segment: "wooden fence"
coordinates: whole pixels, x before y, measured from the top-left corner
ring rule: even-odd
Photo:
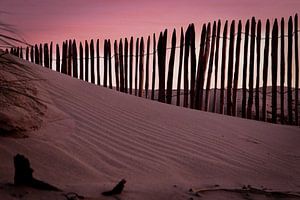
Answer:
[[[93,40],[79,43],[79,49],[75,40],[63,41],[62,48],[56,43],[55,58],[53,58],[53,43],[30,46],[23,48],[13,48],[9,52],[22,58],[25,49],[25,59],[76,78],[122,92],[159,101],[163,103],[173,104],[194,109],[269,122],[293,125],[299,125],[299,65],[298,42],[298,15],[288,18],[287,31],[286,35],[285,21],[283,17],[280,23],[275,19],[271,28],[270,20],[266,20],[264,32],[261,21],[254,18],[247,20],[243,31],[242,22],[226,21],[222,28],[221,21],[204,24],[201,32],[199,49],[195,44],[196,36],[194,24],[190,24],[185,32],[181,27],[179,46],[176,46],[177,39],[177,33],[174,28],[171,39],[171,47],[167,48],[168,34],[167,30],[160,33],[157,42],[155,33],[146,40],[142,37],[135,40],[135,55],[134,53],[134,38],[117,41],[103,40],[103,56],[100,56],[100,40],[96,40],[96,47]],[[175,67],[177,72],[177,85],[173,84]],[[270,77],[272,84],[267,84]],[[174,62],[176,55],[178,62]],[[237,86],[241,81],[241,88]],[[158,80],[158,89],[155,87]],[[149,71],[151,66],[152,76]],[[152,51],[149,47],[152,43]],[[179,53],[175,54],[179,48]],[[210,86],[214,82],[214,87]]]

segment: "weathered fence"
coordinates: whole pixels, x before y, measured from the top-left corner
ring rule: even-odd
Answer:
[[[52,43],[36,45],[26,48],[25,59],[76,78],[122,92],[132,94],[136,96],[148,98],[161,102],[206,111],[269,122],[293,125],[299,125],[299,65],[298,42],[298,15],[289,18],[286,29],[285,19],[281,18],[280,25],[275,18],[272,29],[268,19],[264,28],[262,22],[254,18],[247,20],[243,31],[242,22],[226,21],[222,30],[221,21],[206,24],[202,27],[199,46],[196,45],[196,36],[194,24],[190,24],[185,32],[181,27],[179,45],[176,47],[177,39],[176,29],[173,30],[171,38],[171,47],[167,48],[168,34],[167,29],[160,33],[157,44],[155,34],[153,34],[152,51],[151,53],[151,38],[149,35],[145,41],[143,37],[136,39],[134,56],[134,38],[117,41],[114,41],[112,48],[110,39],[104,41],[103,47],[103,58],[100,54],[100,42],[98,38],[95,47],[93,40],[80,43],[78,50],[76,40],[63,41],[61,52],[58,43],[55,51],[56,59],[53,59]],[[23,47],[11,49],[10,53],[23,58]],[[175,49],[179,49],[177,55]],[[56,64],[52,64],[53,60]]]

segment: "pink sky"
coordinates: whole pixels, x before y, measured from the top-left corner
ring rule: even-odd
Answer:
[[[187,0],[183,1],[167,0],[162,1],[160,0],[133,0],[129,1],[119,0],[91,0],[87,1],[79,0],[69,0],[65,1],[57,0],[48,1],[34,0],[1,0],[1,20],[13,25],[22,32],[23,37],[30,43],[36,43],[53,41],[55,43],[60,43],[66,39],[74,38],[78,40],[105,38],[116,39],[133,36],[138,37],[151,35],[155,32],[157,33],[165,28],[171,29],[175,28],[179,29],[180,26],[186,27],[190,23],[196,23],[196,31],[200,31],[201,24],[210,21],[220,19],[224,20],[241,19],[244,21],[250,17],[255,16],[265,21],[267,18],[274,19],[274,17],[287,17],[294,14],[300,10],[300,0],[294,0],[212,0],[208,1],[200,0]]]

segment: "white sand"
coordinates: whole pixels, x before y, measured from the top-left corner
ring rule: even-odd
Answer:
[[[40,80],[29,83],[37,90],[36,94],[47,106],[40,128],[26,133],[29,137],[25,139],[6,137],[0,137],[0,199],[15,199],[17,194],[23,194],[23,199],[65,199],[60,192],[43,192],[27,188],[15,188],[5,183],[13,183],[14,170],[13,165],[13,156],[18,153],[24,154],[30,159],[35,177],[58,187],[67,192],[76,192],[87,197],[93,197],[97,199],[107,199],[100,194],[103,191],[111,188],[124,177],[127,181],[124,192],[120,195],[118,199],[190,199],[244,199],[244,195],[221,191],[202,194],[202,198],[193,196],[187,191],[191,188],[202,188],[211,187],[218,183],[220,188],[240,188],[244,185],[250,185],[257,188],[265,187],[270,190],[300,192],[300,131],[299,127],[277,125],[193,110],[160,103],[124,94],[65,76],[22,60],[22,69],[33,77]],[[249,195],[253,199],[261,199],[268,198],[263,195]],[[19,71],[20,66],[12,66],[12,71]],[[0,67],[0,74],[4,69]]]

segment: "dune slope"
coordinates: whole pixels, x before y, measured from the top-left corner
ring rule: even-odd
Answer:
[[[35,94],[43,105],[43,113],[37,118],[42,120],[38,128],[26,130],[27,138],[0,137],[0,194],[13,198],[8,191],[15,190],[4,184],[13,182],[13,156],[18,153],[24,154],[30,159],[34,172],[34,176],[58,187],[67,192],[73,191],[96,199],[106,199],[101,196],[101,192],[111,188],[124,177],[127,181],[124,192],[119,199],[177,199],[200,198],[189,193],[189,189],[218,187],[223,188],[240,188],[244,185],[250,185],[256,188],[266,188],[270,190],[283,191],[300,192],[300,128],[296,127],[276,125],[176,107],[124,94],[75,79],[7,55],[7,57],[23,64],[11,65],[10,71],[17,72],[21,70],[23,74],[29,73],[32,80],[30,84],[35,90]],[[238,193],[222,191],[217,191],[213,193],[201,193],[202,199],[245,199],[244,195]],[[44,197],[46,193],[28,189],[25,198],[31,199]],[[257,194],[251,194],[253,199],[263,197]],[[60,193],[56,198],[65,199]],[[18,192],[26,190],[22,188]]]

